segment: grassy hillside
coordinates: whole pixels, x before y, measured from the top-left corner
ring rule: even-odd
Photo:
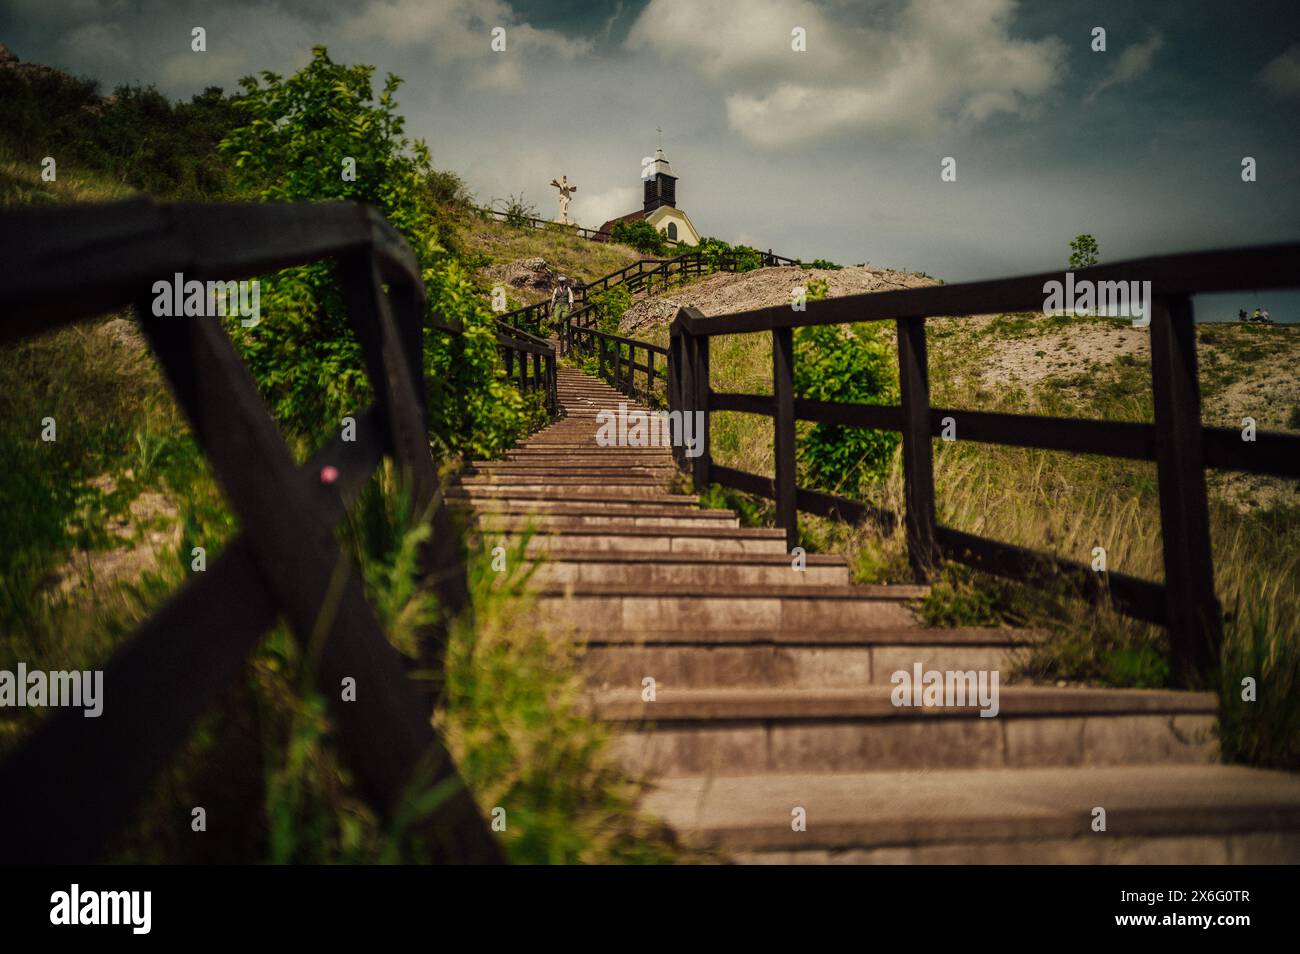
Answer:
[[[1300,768],[1300,489],[1294,481],[1212,471],[1208,476],[1217,591],[1229,616],[1219,689],[1223,702],[1224,751],[1228,759]],[[1090,564],[1094,547],[1105,547],[1108,569],[1158,581],[1163,577],[1155,464],[935,440],[934,447],[939,520],[946,525]],[[1114,319],[1051,318],[1019,314],[931,320],[927,325],[934,406],[1129,421],[1151,421],[1149,334]],[[1047,633],[1047,641],[1019,679],[1153,688],[1169,684],[1165,632],[1090,607],[1067,592],[1026,588],[954,566],[943,570],[922,610],[932,625],[1027,625]],[[1247,415],[1262,429],[1300,431],[1300,326],[1198,325],[1205,423],[1238,428]],[[897,581],[908,576],[904,536],[801,516],[805,546],[848,553],[860,581]],[[711,349],[712,386],[720,390],[771,394],[771,346],[766,334],[714,337]],[[760,474],[773,475],[772,425],[767,417],[727,412],[713,415],[713,453],[717,463]],[[666,297],[661,316],[688,302],[710,315],[786,301],[790,279],[774,281],[754,274],[711,278],[724,293],[709,297],[708,282]],[[901,464],[898,456],[867,497],[902,513]],[[714,487],[711,499],[740,509],[756,522],[771,520],[771,504]],[[1260,681],[1260,702],[1240,702],[1240,679],[1248,674]],[[666,323],[638,328],[638,337],[666,342]],[[841,486],[811,481],[802,459],[800,483],[852,495]],[[896,356],[892,322],[876,329]],[[655,315],[653,302],[637,309]],[[812,427],[800,424],[804,441]]]
[[[621,244],[592,242],[561,226],[545,229],[515,227],[492,219],[485,219],[467,210],[459,212],[449,221],[456,241],[464,251],[466,260],[473,266],[476,283],[488,295],[493,286],[500,284],[506,287],[511,309],[550,298],[550,289],[510,285],[508,265],[530,259],[543,258],[552,273],[587,282],[617,270],[643,257],[633,249]]]

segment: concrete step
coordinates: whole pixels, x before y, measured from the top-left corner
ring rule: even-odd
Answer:
[[[854,690],[869,685],[890,685],[894,672],[912,672],[918,662],[925,671],[998,671],[1004,676],[1026,661],[1035,640],[1032,633],[1000,629],[954,631],[969,635],[963,640],[953,640],[951,630],[908,629],[896,631],[837,631],[829,641],[818,631],[794,632],[792,640],[740,642],[727,631],[695,633],[653,632],[645,642],[613,641],[596,634],[587,644],[581,661],[589,686],[595,689],[639,689],[645,676],[654,677],[658,686],[676,689],[789,688]],[[918,633],[928,635],[925,642],[917,640]]]
[[[544,478],[560,477],[617,478],[657,478],[665,481],[672,475],[672,466],[632,465],[619,462],[576,464],[532,464],[511,461],[476,463],[468,472],[471,476],[486,475]]]
[[[799,571],[792,569],[790,558],[784,554],[762,555],[729,554],[725,556],[694,554],[669,554],[638,550],[615,553],[594,553],[578,550],[569,551],[552,549],[533,577],[538,583],[559,584],[575,583],[618,584],[639,586],[664,585],[707,587],[741,585],[849,585],[848,569],[842,558],[818,554],[808,555],[806,569]]]
[[[537,447],[517,448],[506,453],[503,460],[550,462],[548,461],[584,463],[596,461],[620,461],[638,463],[645,461],[648,465],[671,466],[673,462],[670,448],[666,446],[640,447],[630,446],[601,446],[592,441],[584,446],[555,448]]]
[[[537,588],[539,608],[587,633],[634,629],[685,631],[774,629],[788,631],[854,630],[910,627],[917,621],[905,601],[925,596],[925,587],[881,586],[735,586],[688,590],[676,585],[632,586],[621,584],[549,584]]]
[[[448,496],[451,505],[470,508],[481,517],[504,515],[577,516],[615,517],[640,520],[655,517],[670,517],[677,519],[729,526],[738,525],[733,511],[717,510],[702,511],[694,507],[673,502],[610,500],[565,500],[519,499],[490,496]]]
[[[487,486],[516,486],[532,488],[567,488],[574,488],[574,492],[581,488],[605,490],[632,488],[651,488],[657,493],[665,493],[666,481],[659,476],[641,475],[626,477],[600,475],[596,477],[572,476],[520,475],[481,473],[457,477],[456,485],[464,487]]]
[[[538,486],[504,485],[479,485],[459,486],[453,485],[447,492],[448,499],[480,501],[503,500],[518,502],[536,501],[543,502],[580,504],[585,503],[614,503],[638,506],[667,506],[697,509],[700,501],[696,495],[667,494],[661,488],[654,493],[640,493],[630,494],[621,488],[608,488],[596,485],[585,491],[577,492],[553,488],[549,490]]]
[[[927,707],[896,706],[890,698],[894,687],[870,685],[851,690],[730,689],[722,690],[658,689],[656,702],[641,701],[641,688],[592,692],[590,701],[597,717],[624,727],[614,747],[629,772],[656,778],[700,774],[820,773],[1156,764],[1207,764],[1218,759],[1218,745],[1214,734],[1216,701],[1212,694],[1146,690],[1106,690],[1000,686],[996,717],[981,717],[979,706]]]
[[[669,824],[687,845],[721,850],[737,861],[787,863],[1048,864],[1295,864],[1300,862],[1300,776],[1224,765],[1139,765],[919,772],[886,771],[855,774],[768,774],[740,777],[697,776],[661,779],[642,799],[645,813]],[[807,830],[795,831],[792,822],[796,808],[804,810]],[[1095,808],[1105,808],[1106,831],[1094,831]]]
[[[595,511],[583,514],[491,513],[475,514],[471,519],[483,531],[489,533],[518,532],[528,528],[561,530],[592,529],[602,528],[612,530],[625,526],[648,528],[704,527],[737,528],[738,520],[724,511],[717,511],[719,516],[700,516],[711,512],[697,511],[674,512],[662,515],[641,515],[615,512],[604,514]]]
[[[493,540],[515,538],[527,529],[532,531],[527,550],[531,554],[542,554],[553,548],[616,552],[631,549],[637,549],[663,553],[721,554],[726,553],[785,554],[785,535],[780,529],[714,527],[710,526],[648,527],[622,521],[597,528],[564,528],[552,526],[531,527],[524,521],[506,531],[487,534]]]

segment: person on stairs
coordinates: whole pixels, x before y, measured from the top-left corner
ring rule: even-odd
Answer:
[[[566,276],[559,276],[557,283],[553,290],[551,298],[550,320],[548,333],[558,335],[562,330],[565,318],[572,309],[574,298],[572,285]]]

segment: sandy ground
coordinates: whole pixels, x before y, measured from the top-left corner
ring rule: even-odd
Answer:
[[[708,316],[791,303],[792,289],[815,279],[827,281],[828,297],[833,297],[938,284],[934,280],[907,273],[868,267],[855,267],[836,270],[783,267],[761,269],[743,273],[717,273],[660,297],[636,302],[624,315],[619,327],[624,334],[644,327],[669,321],[681,307],[695,307]]]

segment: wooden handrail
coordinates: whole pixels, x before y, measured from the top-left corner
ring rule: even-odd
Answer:
[[[104,665],[107,701],[98,719],[66,707],[50,714],[0,764],[0,858],[7,862],[83,862],[96,859],[198,720],[236,680],[248,653],[276,620],[284,617],[303,650],[312,649],[344,750],[364,795],[388,820],[410,810],[411,784],[445,785],[448,793],[427,833],[439,860],[500,862],[503,856],[430,720],[430,701],[407,676],[409,664],[390,644],[366,599],[360,578],[334,537],[335,528],[385,455],[391,457],[410,485],[412,511],[432,521],[433,537],[420,553],[420,572],[446,612],[422,640],[420,667],[440,669],[449,613],[468,610],[468,593],[458,540],[439,498],[437,474],[428,439],[422,340],[424,324],[455,332],[437,316],[427,316],[419,265],[405,242],[373,209],[350,203],[163,205],[137,201],[0,214],[0,254],[9,266],[0,278],[0,341],[9,341],[134,304],[139,322],[242,529],[206,572],[193,576]],[[359,342],[377,402],[356,415],[356,441],[335,440],[298,468],[219,318],[157,318],[151,313],[151,284],[181,271],[187,279],[236,279],[325,258],[334,259],[351,327]],[[343,702],[337,688],[345,678],[357,680],[357,701]],[[321,475],[327,464],[336,474],[327,482]]]
[[[927,317],[1042,310],[1047,282],[1062,280],[1059,273],[856,295],[807,303],[804,312],[782,305],[708,318],[692,308],[681,309],[670,326],[669,409],[704,412],[739,411],[773,417],[775,440],[775,479],[713,465],[706,426],[702,454],[690,462],[697,487],[713,482],[776,500],[777,524],[785,528],[789,547],[797,542],[797,511],[891,519],[854,500],[795,487],[793,435],[797,420],[889,430],[902,433],[907,546],[915,574],[924,580],[940,558],[957,561],[994,574],[1033,582],[1046,574],[1070,579],[1086,597],[1109,601],[1119,612],[1169,628],[1175,677],[1187,685],[1204,679],[1214,665],[1222,631],[1222,611],[1214,594],[1204,470],[1209,467],[1300,478],[1300,436],[1260,431],[1249,444],[1233,429],[1204,427],[1201,423],[1191,294],[1296,286],[1300,244],[1290,244],[1154,257],[1075,271],[1075,282],[1149,281],[1154,300],[1149,306],[1155,420],[1152,424],[1072,419],[933,408],[930,403],[925,328]],[[1111,572],[1101,576],[1084,565],[938,525],[935,514],[932,444],[949,418],[956,424],[956,439],[1156,462],[1158,475],[1165,571],[1162,585]],[[884,407],[804,400],[793,395],[791,336],[794,328],[891,319],[896,322],[901,404]],[[765,332],[773,335],[773,395],[717,392],[709,384],[709,341],[712,336]]]

